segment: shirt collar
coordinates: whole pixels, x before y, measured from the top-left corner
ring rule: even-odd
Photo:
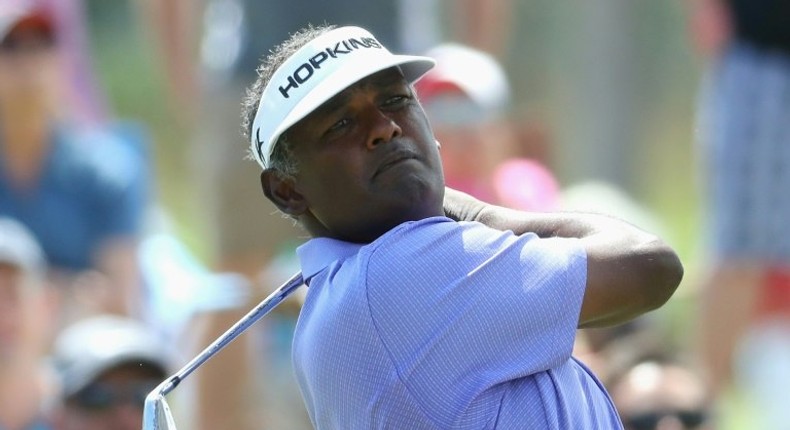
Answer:
[[[345,259],[358,253],[364,244],[351,243],[329,238],[314,238],[298,247],[296,251],[299,258],[303,276],[306,282],[315,275],[334,262]]]

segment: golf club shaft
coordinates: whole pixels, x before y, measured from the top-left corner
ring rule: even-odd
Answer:
[[[167,379],[169,383],[164,386],[161,391],[161,395],[166,395],[171,391],[184,379],[218,352],[234,340],[249,327],[269,312],[303,284],[303,279],[301,273],[297,273],[271,294],[243,317],[205,349],[177,372]]]

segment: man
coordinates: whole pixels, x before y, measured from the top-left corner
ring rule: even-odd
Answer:
[[[683,430],[687,429],[704,430],[712,430],[710,398],[706,385],[701,375],[693,368],[670,357],[657,356],[644,358],[623,369],[607,382],[607,387],[610,391],[614,402],[622,418],[626,430]]]
[[[53,364],[60,378],[62,387],[61,401],[53,413],[53,422],[55,430],[139,430],[142,426],[142,416],[145,397],[166,377],[170,368],[170,360],[166,347],[158,336],[148,328],[134,320],[118,316],[103,315],[88,318],[74,324],[64,330],[56,341],[53,356]]]
[[[189,121],[190,156],[186,158],[195,162],[193,171],[200,221],[210,235],[205,243],[213,270],[243,274],[250,283],[249,305],[217,312],[203,312],[197,316],[193,329],[201,346],[209,343],[284,280],[261,276],[261,272],[269,272],[302,241],[290,221],[279,217],[265,217],[254,223],[247,222],[259,214],[277,211],[269,201],[259,198],[259,186],[248,179],[257,172],[255,165],[246,162],[227,136],[238,136],[238,104],[246,89],[256,78],[254,71],[261,55],[279,40],[281,36],[295,31],[308,23],[341,20],[361,24],[376,31],[377,36],[387,43],[400,44],[403,38],[423,40],[430,34],[423,23],[431,21],[429,15],[418,21],[410,18],[414,11],[429,8],[426,0],[339,0],[325,1],[303,0],[174,0],[133,2],[143,7],[141,16],[148,18],[159,38],[155,46],[162,49],[161,62],[178,102],[177,113]],[[264,421],[274,429],[297,430],[310,425],[303,408],[279,408],[272,402],[266,402],[267,408],[251,408],[246,399],[259,396],[272,397],[289,405],[287,391],[299,397],[295,385],[272,383],[292,374],[280,368],[277,353],[290,351],[277,351],[278,339],[283,337],[267,320],[207,364],[197,377],[198,392],[195,397],[197,411],[196,430],[213,430],[219,428],[258,429]],[[291,319],[293,306],[278,307],[276,314]],[[406,26],[419,26],[421,31],[407,31]],[[192,63],[195,51],[200,53],[197,64]],[[262,354],[252,360],[255,351]]]
[[[42,364],[43,352],[46,346],[49,325],[53,324],[44,282],[46,263],[41,248],[29,230],[16,220],[0,216],[0,430],[50,430],[45,418],[48,411],[45,407],[53,396],[55,385]]]
[[[293,356],[299,386],[315,428],[459,428],[622,429],[613,405],[597,379],[571,355],[576,328],[620,323],[665,303],[679,284],[683,269],[675,253],[663,241],[629,224],[604,216],[573,214],[532,214],[489,205],[462,193],[445,188],[438,146],[411,84],[434,65],[430,58],[393,55],[366,30],[356,27],[311,27],[294,34],[267,58],[245,104],[244,125],[249,134],[252,154],[263,168],[260,178],[264,194],[284,213],[297,220],[313,238],[298,249],[303,275],[309,287],[294,337]]]

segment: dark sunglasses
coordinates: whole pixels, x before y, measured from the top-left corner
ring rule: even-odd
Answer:
[[[630,430],[654,430],[662,419],[666,417],[673,416],[687,429],[694,429],[705,423],[708,419],[708,415],[705,411],[699,410],[675,410],[673,411],[654,411],[626,416],[622,418],[624,426]]]
[[[157,387],[160,381],[154,380],[148,380],[119,386],[112,384],[95,383],[88,386],[78,392],[69,399],[70,403],[80,408],[88,411],[97,412],[105,411],[120,405],[129,404],[143,408],[146,396]]]

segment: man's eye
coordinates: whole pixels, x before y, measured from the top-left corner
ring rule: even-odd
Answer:
[[[341,129],[350,123],[349,119],[344,118],[331,125],[327,131],[327,132],[331,132],[336,131]]]
[[[384,103],[384,106],[396,106],[404,103],[408,101],[410,97],[405,95],[399,95],[388,98]]]

